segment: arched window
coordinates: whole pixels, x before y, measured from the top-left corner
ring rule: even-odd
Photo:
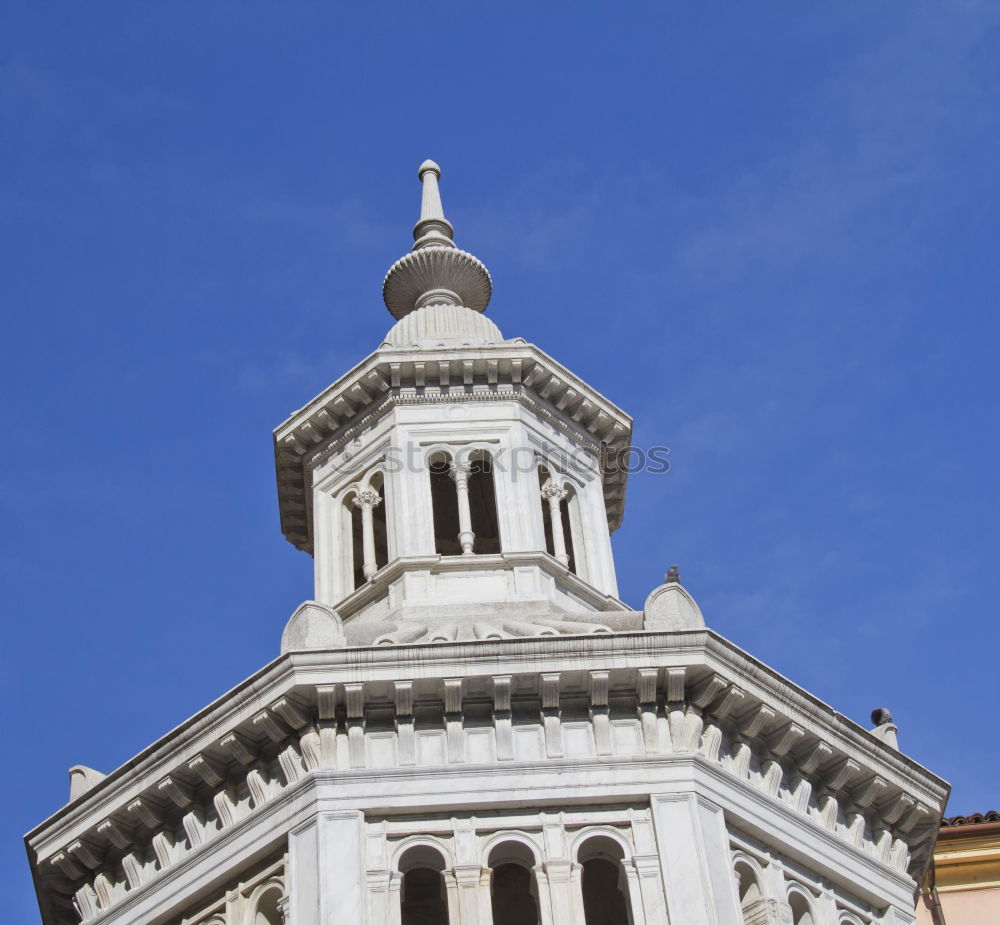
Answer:
[[[441,451],[432,455],[428,460],[436,553],[444,556],[500,553],[501,549],[492,459],[486,451],[478,450],[456,460],[449,452]]]
[[[769,920],[767,916],[767,905],[757,872],[751,864],[744,860],[739,860],[734,866],[734,872],[737,882],[738,892],[743,921],[747,925],[758,925]]]
[[[405,850],[399,861],[399,869],[403,875],[400,895],[401,909],[401,925],[448,925],[449,921],[447,900],[442,872],[446,865],[441,855],[431,847],[421,845]]]
[[[578,573],[574,545],[574,533],[573,526],[578,514],[574,489],[552,474],[545,465],[540,465],[538,469],[539,489],[546,547],[546,551],[564,563],[573,573]]]
[[[460,533],[457,492],[451,473],[452,458],[446,454],[441,453],[433,455],[429,462],[430,480],[435,546],[435,553],[444,556],[460,555],[463,551],[458,537]]]
[[[620,845],[611,837],[598,835],[587,839],[580,847],[578,858],[582,866],[582,892],[586,925],[629,925],[628,905],[622,865],[624,853]]]
[[[282,925],[283,920],[279,908],[279,903],[283,894],[278,886],[266,890],[257,900],[255,910],[250,922],[254,925]]]
[[[810,903],[801,893],[794,891],[789,894],[788,900],[792,915],[792,921],[793,925],[815,925],[815,920]]]
[[[478,554],[499,554],[501,549],[494,478],[494,468],[491,456],[484,451],[478,451],[469,459],[468,491],[471,525],[474,536],[473,553]]]
[[[533,875],[534,857],[531,851],[520,842],[508,841],[494,847],[487,862],[492,870],[491,884],[493,925],[538,925],[539,919],[536,888]]]

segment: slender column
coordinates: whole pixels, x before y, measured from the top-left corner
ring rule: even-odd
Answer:
[[[456,486],[460,532],[458,537],[462,550],[462,555],[472,555],[475,536],[472,530],[471,517],[468,488],[468,479],[471,467],[466,463],[452,463],[449,470],[451,476]]]
[[[369,581],[378,570],[375,551],[373,513],[374,509],[381,502],[381,498],[376,490],[369,487],[361,490],[354,496],[353,504],[361,510],[362,521],[363,575]]]
[[[541,496],[549,505],[551,525],[555,557],[563,564],[569,566],[569,557],[566,549],[564,527],[562,520],[560,503],[567,496],[567,490],[559,485],[550,478],[541,489]]]

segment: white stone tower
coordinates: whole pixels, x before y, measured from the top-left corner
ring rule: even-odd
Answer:
[[[869,733],[709,630],[674,567],[638,612],[619,601],[609,535],[623,518],[629,417],[533,344],[505,337],[485,315],[492,283],[482,262],[455,246],[438,191],[439,167],[428,160],[419,169],[424,198],[412,250],[390,268],[383,285],[384,302],[397,320],[377,350],[275,430],[275,459],[283,533],[315,559],[315,591],[285,625],[280,657],[107,777],[82,766],[71,770],[70,803],[26,836],[44,925],[120,925],[577,925],[900,925],[913,922],[914,897],[947,795],[947,785],[899,752],[891,719],[883,710]]]

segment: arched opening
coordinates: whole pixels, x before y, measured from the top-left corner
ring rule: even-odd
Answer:
[[[475,535],[473,550],[474,554],[498,554],[501,549],[495,488],[493,460],[487,452],[478,452],[469,461],[468,491],[472,531]]]
[[[373,511],[373,528],[376,566],[380,569],[388,565],[388,547],[387,510],[385,500],[385,490],[383,474],[379,472],[372,476],[370,486],[378,492],[379,500]]]
[[[586,925],[630,925],[625,879],[622,864],[624,853],[618,842],[607,836],[595,836],[585,840],[578,853],[578,859],[582,867],[582,893]]]
[[[766,903],[757,873],[751,865],[745,861],[739,861],[734,866],[734,873],[736,878],[743,921],[748,925],[766,920],[762,917]]]
[[[566,497],[560,502],[561,519],[563,527],[567,554],[569,558],[568,565],[569,570],[575,574],[579,574],[576,557],[574,539],[578,534],[578,502],[575,489],[568,485]]]
[[[539,919],[536,888],[533,873],[534,857],[531,851],[520,842],[510,841],[496,846],[490,853],[488,864],[492,871],[491,884],[491,895],[493,925],[538,925]]]
[[[541,495],[541,491],[549,481],[551,476],[547,467],[543,465],[539,465],[538,472],[539,491],[540,495],[545,545],[545,550],[551,555],[555,556],[555,550],[553,536],[551,510],[550,506]]]
[[[815,921],[810,904],[804,896],[797,892],[792,892],[789,896],[788,902],[792,913],[792,921],[793,925],[815,925]]]
[[[451,459],[447,454],[442,453],[433,455],[429,461],[430,482],[435,549],[436,553],[443,556],[461,555],[462,550],[459,538],[460,529],[456,488],[450,473]]]
[[[449,925],[447,898],[442,873],[446,865],[440,853],[428,846],[414,846],[403,853],[399,861],[399,870],[403,874],[400,894],[401,912],[401,925]]]
[[[266,891],[258,898],[253,918],[251,919],[252,925],[282,925],[283,920],[279,908],[279,903],[282,897],[282,892],[277,886]]]

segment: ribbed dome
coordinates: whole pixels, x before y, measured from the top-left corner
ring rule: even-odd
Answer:
[[[429,349],[440,347],[467,346],[479,346],[502,343],[504,339],[502,333],[494,322],[484,315],[467,307],[448,304],[431,304],[407,314],[392,327],[386,336],[385,343],[391,347]]]

